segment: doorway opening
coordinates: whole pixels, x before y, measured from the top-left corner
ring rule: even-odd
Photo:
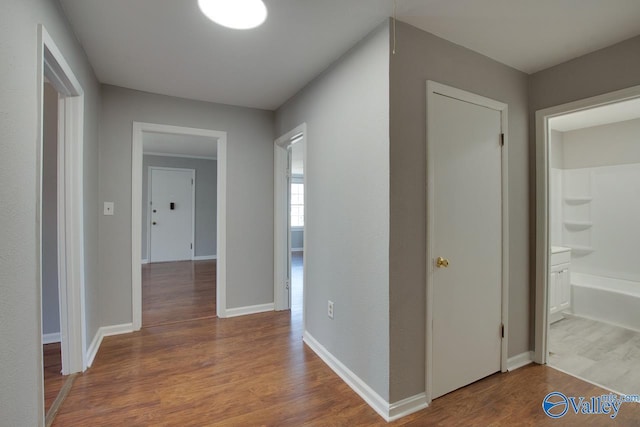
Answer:
[[[304,195],[305,191],[304,178],[304,164],[303,159],[304,147],[301,140],[291,144],[288,149],[290,161],[290,180],[288,188],[289,192],[289,238],[289,249],[291,256],[291,262],[289,274],[291,284],[290,287],[290,303],[292,314],[301,315],[303,306],[303,290],[304,282],[303,278],[304,254]]]
[[[217,316],[226,317],[225,259],[226,239],[226,132],[157,124],[134,122],[132,144],[132,303],[134,330],[149,326]]]
[[[274,269],[275,276],[274,284],[275,310],[291,310],[293,316],[299,317],[304,321],[304,282],[305,278],[304,259],[307,255],[305,251],[307,237],[306,232],[307,215],[306,204],[307,199],[306,184],[306,160],[307,156],[306,131],[306,124],[302,124],[276,140],[274,144],[274,184],[275,192],[274,215],[275,248]]]
[[[640,380],[640,357],[632,356],[640,353],[640,319],[636,315],[640,310],[640,276],[636,256],[640,249],[640,228],[637,224],[640,208],[637,195],[640,190],[640,147],[636,139],[640,129],[640,86],[543,110],[536,112],[537,162],[536,342],[536,363],[543,363],[586,381],[618,393],[628,394],[638,392],[634,388]]]
[[[41,386],[47,407],[47,420],[51,419],[69,387],[75,373],[83,371],[87,368],[84,301],[84,225],[83,187],[84,101],[83,90],[68,64],[45,28],[41,24],[38,29],[40,63],[38,85],[40,104],[40,123],[37,178],[39,198],[38,203],[38,260],[40,284],[41,316],[40,323],[43,351],[43,382]]]

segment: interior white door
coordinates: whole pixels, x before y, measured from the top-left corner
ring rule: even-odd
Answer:
[[[150,207],[150,262],[160,262],[186,260],[191,260],[193,252],[193,238],[195,170],[186,169],[151,168],[150,178],[151,194]]]
[[[432,399],[441,396],[500,370],[501,354],[502,246],[501,113],[496,110],[435,93],[430,109],[430,139],[433,174],[431,212],[433,216],[432,235],[433,275],[432,358]],[[443,259],[440,266],[437,261],[439,256]]]

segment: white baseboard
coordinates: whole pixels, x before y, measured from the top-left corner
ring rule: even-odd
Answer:
[[[205,255],[203,256],[194,256],[193,260],[195,261],[208,260],[216,260],[218,256],[214,255]]]
[[[133,332],[133,325],[134,324],[130,323],[125,324],[115,325],[100,327],[96,333],[87,351],[86,356],[87,360],[86,366],[89,367],[91,366],[96,356],[100,346],[104,337],[109,336],[122,334],[129,333]]]
[[[308,331],[304,331],[303,340],[323,361],[373,409],[383,418],[389,422],[389,403],[384,399],[368,385],[341,362],[314,338]]]
[[[409,397],[389,405],[388,416],[387,421],[394,421],[413,413],[428,407],[426,393],[419,393],[419,394]]]
[[[303,252],[303,248],[293,248],[292,247],[291,252]]]
[[[303,341],[350,387],[373,409],[384,419],[388,422],[393,421],[427,407],[426,393],[421,393],[391,404],[390,404],[361,379],[341,362],[323,346],[306,330],[303,335]]]
[[[534,357],[534,353],[531,351],[527,351],[529,352],[524,352],[515,356],[508,358],[507,363],[507,370],[510,371],[523,367],[533,362]]]
[[[48,344],[57,343],[61,342],[61,337],[60,332],[55,333],[43,334],[42,339],[42,343],[44,344]]]
[[[231,308],[226,309],[225,313],[225,317],[233,317],[259,313],[271,311],[274,311],[274,303],[266,303],[268,304],[263,304],[243,307]]]
[[[147,259],[142,259],[141,262],[141,264],[148,264],[149,262],[149,260]]]

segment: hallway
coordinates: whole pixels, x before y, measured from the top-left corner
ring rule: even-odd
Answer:
[[[302,320],[299,314],[282,311],[224,319],[212,318],[145,328],[132,334],[106,337],[92,367],[77,378],[53,425],[58,426],[168,425],[271,426],[384,426],[388,424],[302,342]],[[598,396],[607,392],[549,367],[530,365],[509,373],[496,374],[435,400],[430,407],[388,425],[424,426],[429,425],[558,425],[558,421],[548,417],[542,412],[541,401],[547,393],[558,390],[573,396]],[[605,415],[576,415],[570,412],[561,420],[564,426],[611,425],[611,419]],[[615,420],[622,425],[631,425],[640,419],[640,404],[624,404]]]
[[[170,323],[214,317],[216,316],[216,261],[211,259],[206,261],[188,261],[142,264],[142,328]]]

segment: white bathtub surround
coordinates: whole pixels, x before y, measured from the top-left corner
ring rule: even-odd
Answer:
[[[615,165],[561,170],[562,192],[562,206],[551,214],[556,215],[560,210],[562,218],[562,237],[557,239],[558,227],[556,223],[554,244],[572,247],[572,271],[594,275],[632,281],[640,283],[640,263],[637,258],[640,253],[640,180],[640,163],[633,164]]]
[[[549,355],[548,364],[565,372],[601,386],[617,393],[638,394],[640,386],[640,332],[633,331],[593,320],[573,316],[569,316],[549,327]]]
[[[575,315],[604,322],[640,332],[640,283],[626,280],[615,279],[573,272],[571,276],[572,310]]]

